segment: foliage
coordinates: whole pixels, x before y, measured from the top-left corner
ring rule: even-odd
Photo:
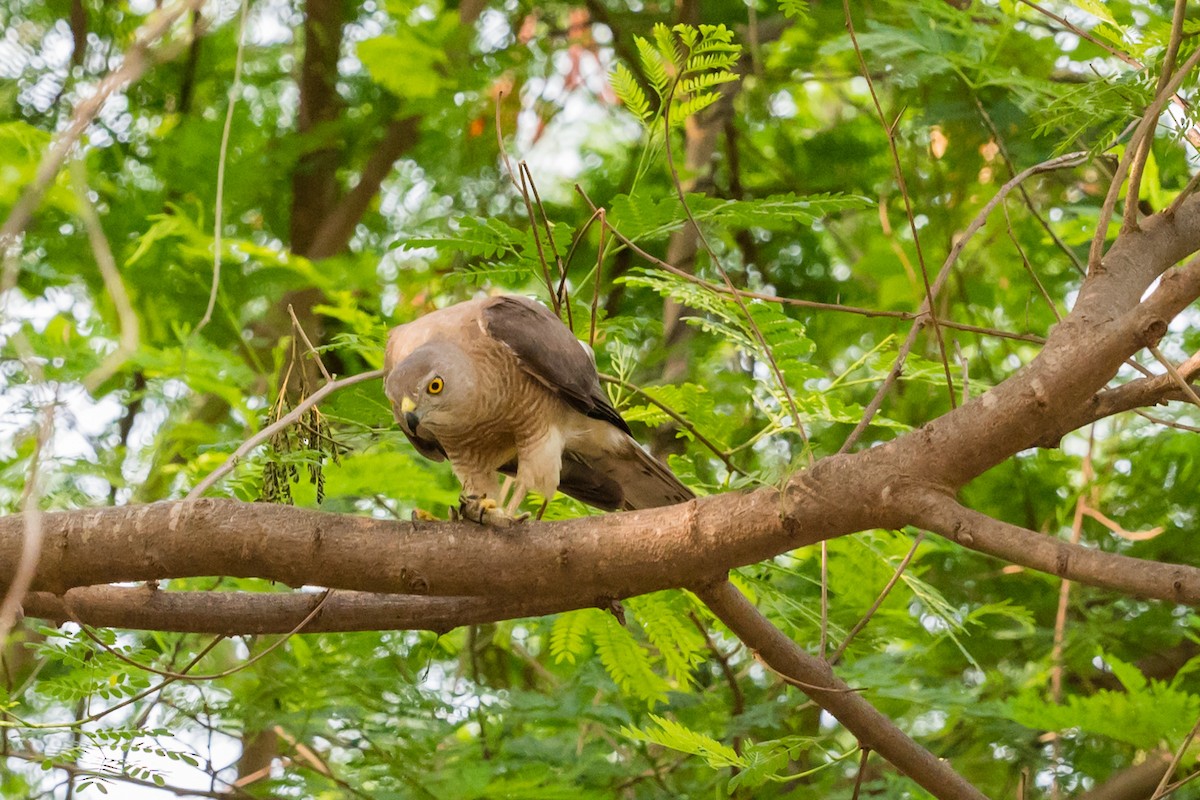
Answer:
[[[241,87],[230,93],[240,36],[236,3],[208,3],[200,18],[183,17],[142,78],[102,108],[77,153],[136,319],[138,346],[115,374],[89,391],[83,380],[121,342],[122,319],[66,172],[50,183],[13,261],[16,285],[0,299],[0,509],[19,509],[37,459],[43,508],[68,509],[179,498],[324,378],[379,368],[387,328],[483,291],[520,292],[551,304],[562,281],[563,315],[592,347],[614,405],[699,494],[768,486],[840,449],[894,364],[931,276],[980,209],[1015,172],[1066,151],[1089,151],[1088,164],[1027,180],[967,246],[936,306],[957,392],[976,396],[1032,359],[1043,337],[1073,300],[1122,134],[1152,98],[1171,27],[1171,3],[1051,3],[1084,37],[1020,2],[849,4],[886,124],[880,122],[838,3],[702,4],[700,21],[682,22],[671,4],[491,4],[475,19],[467,3],[251,4]],[[23,622],[2,652],[0,796],[62,796],[70,767],[78,796],[121,795],[133,783],[222,788],[267,763],[235,765],[242,747],[265,742],[276,762],[243,790],[251,796],[410,798],[852,797],[859,753],[855,739],[745,649],[682,589],[595,608],[451,631],[300,634],[246,667],[277,638],[109,631]],[[1018,797],[1019,775],[1078,794],[1160,748],[1175,749],[1200,713],[1200,623],[1193,612],[1074,585],[1060,642],[1054,638],[1061,583],[929,536],[836,667],[839,677],[992,797]],[[1081,497],[1129,532],[1163,529],[1156,537],[1127,537],[1089,516],[1078,533],[1084,545],[1110,552],[1196,565],[1198,439],[1130,413],[1066,438],[1061,448],[1024,451],[966,486],[963,501],[989,515],[1067,540]],[[394,519],[455,504],[458,485],[446,464],[420,459],[395,427],[379,381],[344,390],[245,459],[214,493]],[[83,23],[66,4],[3,0],[0,24],[0,219],[7,217],[77,108],[131,45],[150,3],[82,1]],[[919,534],[908,529],[866,532],[802,550],[738,570],[734,578],[777,625],[811,652],[832,652],[869,610]],[[941,354],[927,328],[857,447],[865,449],[924,424],[950,408]],[[1141,198],[1159,211],[1187,187],[1197,156],[1182,138],[1194,111],[1177,108],[1154,142]],[[306,32],[339,44],[317,109],[298,102]],[[872,755],[860,796],[926,797],[915,784]],[[163,590],[284,592],[266,581],[213,577],[171,581]],[[332,256],[302,244],[344,211],[353,217]],[[1200,346],[1194,323],[1163,340],[1163,352],[1178,363]],[[228,97],[234,103],[219,221],[216,178]],[[212,285],[216,224],[221,224],[221,271],[212,321],[200,328]],[[666,343],[665,302],[683,307],[687,332]],[[1171,405],[1151,415],[1195,427],[1198,415]],[[39,448],[34,430],[52,402],[55,434]],[[594,513],[560,496],[546,518]],[[1190,9],[1180,60],[1193,53],[1199,23]],[[292,341],[291,303],[317,354]],[[340,18],[332,31],[311,29],[316,8]],[[1175,664],[1171,674],[1142,674],[1160,660]],[[907,190],[897,184],[890,131]],[[379,160],[395,164],[373,188]]]

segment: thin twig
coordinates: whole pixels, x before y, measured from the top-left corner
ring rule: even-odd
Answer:
[[[319,353],[311,342],[294,311],[292,304],[288,303],[287,309],[295,329],[298,333],[309,352],[315,361],[321,373],[327,382],[333,381],[332,377],[324,365]],[[286,387],[286,380],[284,383]]]
[[[1137,230],[1138,203],[1140,196],[1140,185],[1145,165],[1149,155],[1153,139],[1153,134],[1144,137],[1136,149],[1133,163],[1130,169],[1122,227],[1122,231]],[[1186,0],[1176,0],[1173,16],[1171,34],[1156,85],[1156,94],[1161,93],[1167,84],[1174,69],[1183,34],[1183,24],[1186,11]]]
[[[227,110],[219,147],[214,218],[213,255],[213,271],[209,299],[203,316],[189,336],[189,340],[197,335],[210,321],[216,304],[220,280],[222,252],[224,187],[228,147],[236,102],[240,93],[246,25],[249,0],[242,0],[239,25],[238,44],[236,52],[233,79],[227,93]]]
[[[567,326],[573,329],[572,313],[566,287],[567,273],[564,262],[558,251],[553,237],[551,224],[527,162],[523,160],[519,163],[523,174],[523,179],[527,179],[540,215],[550,249],[559,273],[559,282],[556,293],[557,302],[567,305]],[[531,220],[532,226],[535,230],[537,225],[535,220]]]
[[[1038,276],[1017,237],[1013,228],[1011,219],[1008,212],[1007,204],[1002,204],[1005,217],[1008,237],[1016,250],[1027,272],[1055,318],[1056,322],[1062,322],[1062,317],[1049,293]]]
[[[42,458],[53,430],[54,412],[57,402],[56,398],[42,406],[42,418],[37,430],[22,497],[22,508],[24,524],[24,535],[19,558],[0,607],[0,643],[7,642],[8,636],[18,620],[22,600],[33,581],[41,555],[43,539],[43,520],[40,506],[42,485],[41,474]]]
[[[727,452],[723,450],[697,430],[694,425],[676,411],[660,401],[643,389],[618,377],[601,373],[599,376],[602,381],[614,384],[640,396],[672,418],[675,422],[720,459],[731,472],[746,477],[753,477],[737,466]]]
[[[1158,91],[1135,129],[1115,170],[1103,203],[1100,209],[1095,232],[1089,250],[1088,265],[1089,275],[1100,267],[1108,229],[1118,197],[1134,156],[1139,151],[1141,143],[1147,137],[1152,139],[1164,106],[1200,60],[1200,49],[1197,49],[1184,63],[1162,89]],[[1125,202],[1136,204],[1138,198],[1128,195]]]
[[[106,290],[116,310],[119,327],[118,347],[83,379],[83,385],[90,392],[94,391],[117,371],[138,348],[139,340],[139,322],[120,274],[110,245],[91,199],[84,162],[81,158],[72,161],[70,167],[72,183],[79,206],[78,213],[84,224],[94,256]]]
[[[1053,634],[1053,643],[1050,657],[1051,665],[1050,688],[1051,702],[1056,705],[1062,705],[1063,656],[1066,625],[1071,587],[1071,581],[1064,577],[1061,581]],[[1092,465],[1092,456],[1094,445],[1094,426],[1089,432],[1088,448],[1082,464],[1083,482],[1076,504],[1072,526],[1071,545],[1078,545],[1081,538],[1083,521],[1088,505],[1088,490],[1091,486],[1094,476]],[[1051,775],[1051,798],[1059,797],[1059,787],[1056,772]],[[1052,747],[1055,763],[1060,759],[1060,737],[1055,737]]]
[[[187,680],[193,682],[207,682],[222,679],[245,669],[272,652],[293,636],[301,632],[321,611],[332,594],[333,589],[326,589],[319,598],[317,603],[293,629],[259,653],[244,662],[217,673],[205,675],[190,675],[186,671],[177,673],[166,670],[161,670],[134,660],[102,641],[91,628],[76,615],[66,596],[62,598],[63,607],[68,615],[94,643],[119,660],[140,670],[173,680]],[[218,640],[225,638],[221,635]]]
[[[1152,354],[1165,368],[1173,380],[1193,405],[1200,406],[1200,397],[1184,375],[1172,362],[1163,355],[1157,346],[1148,344],[1148,348]]]
[[[871,750],[866,746],[862,746],[859,766],[856,776],[852,796],[852,800],[858,800],[861,786],[866,770],[866,768]]]
[[[1140,70],[1145,68],[1144,64],[1093,35],[1088,31],[1075,25],[1066,19],[1029,0],[1019,0],[1024,4],[1056,22],[1074,34],[1104,50],[1125,63]],[[1189,141],[1196,147],[1200,147],[1200,131],[1193,125],[1185,134]],[[1176,94],[1172,98],[1172,102],[1181,109],[1186,110],[1188,106],[1183,99]]]
[[[814,310],[853,314],[868,318],[880,318],[901,320],[905,321],[923,319],[926,315],[922,312],[869,309],[841,304],[823,302],[755,292],[740,288],[731,290],[727,287],[714,284],[688,272],[644,250],[614,226],[606,221],[605,226],[623,246],[647,262],[674,275],[714,293],[733,295],[738,294],[745,298],[758,300]],[[1014,333],[991,328],[941,319],[940,324],[945,327],[983,335],[1029,342],[1037,344],[1045,344],[1045,338],[1031,333]],[[574,188],[588,205],[594,216],[603,209],[595,204],[578,183]]]
[[[803,442],[811,465],[815,460],[800,414],[787,381],[775,358],[771,347],[751,314],[743,298],[736,288],[700,226],[688,202],[676,165],[671,140],[670,111],[675,92],[683,75],[682,70],[674,79],[664,101],[662,109],[666,160],[677,196],[700,241],[730,292],[754,337],[757,341],[777,381],[792,415],[795,428]]]
[[[830,656],[828,660],[831,665],[836,665],[853,639],[863,630],[888,596],[914,557],[925,536],[925,532],[921,531],[915,538],[909,550],[895,570],[871,606],[863,616],[847,634],[845,638]]]
[[[849,0],[843,0],[843,8],[846,27],[860,67],[861,74],[865,80],[880,123],[883,127],[888,141],[895,177],[905,206],[906,216],[915,248],[925,292],[925,305],[932,325],[947,384],[951,409],[957,406],[957,400],[944,339],[936,314],[933,291],[915,219],[915,215],[904,175],[896,142],[895,127],[900,117],[888,125],[874,86],[874,82],[859,43],[853,23]]]
[[[556,315],[561,317],[561,300],[550,274],[543,250],[540,236],[538,232],[537,222],[524,178],[527,168],[523,162],[519,165],[520,179],[518,175],[518,171],[514,170],[503,139],[500,110],[500,105],[504,95],[503,90],[496,93],[495,112],[495,123],[498,148],[511,181],[520,194],[525,206],[530,225],[530,232],[533,237],[542,271],[542,276]]]
[[[1171,762],[1163,776],[1150,800],[1159,800],[1166,796],[1169,780],[1181,762],[1184,755],[1191,743],[1200,733],[1200,718],[1198,718],[1192,729],[1185,737],[1180,746],[1176,749]]]
[[[1200,170],[1199,170],[1191,176],[1188,182],[1164,212],[1168,215],[1174,215],[1182,205],[1185,200],[1200,187]]]
[[[379,369],[333,381],[323,386],[311,395],[296,405],[290,412],[245,441],[229,458],[200,482],[184,498],[190,500],[197,498],[214,485],[222,477],[234,469],[239,460],[263,442],[268,440],[279,431],[299,420],[307,411],[333,392],[358,383],[384,377],[384,370]]]
[[[606,236],[607,232],[606,213],[604,209],[600,209],[596,212],[601,222],[595,272],[593,278],[593,296],[590,311],[589,346],[594,348],[596,338],[598,310],[602,272],[602,268],[607,246]]]
[[[64,722],[36,723],[18,719],[11,711],[6,714],[18,721],[22,727],[31,729],[46,730],[65,728],[73,728],[96,721],[111,713],[134,703],[160,691],[168,685],[181,679],[174,677],[169,677],[159,683],[85,718]],[[224,640],[225,636],[217,636],[207,645],[183,668],[182,673],[186,675],[189,670],[197,664],[220,642]]]
[[[825,659],[828,640],[829,606],[828,582],[828,541],[822,540],[820,548],[820,619],[818,653],[818,657]]]
[[[970,240],[986,222],[992,211],[1012,190],[1033,175],[1077,164],[1084,160],[1089,154],[1085,151],[1077,151],[1036,164],[1018,173],[1000,187],[996,194],[986,203],[960,236],[955,241],[931,287],[932,297],[936,298],[949,276],[952,268]],[[838,452],[843,453],[848,452],[869,425],[881,406],[884,398],[900,375],[908,355],[914,345],[927,308],[928,298],[922,305],[921,312],[898,351],[891,370],[864,411],[863,415]]]

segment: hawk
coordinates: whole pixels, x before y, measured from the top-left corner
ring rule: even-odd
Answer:
[[[521,296],[506,295],[475,299],[438,310],[391,330],[385,354],[385,391],[401,429],[420,454],[437,461],[448,459],[463,488],[462,513],[477,521],[503,525],[511,522],[530,489],[549,501],[556,490],[602,510],[627,510],[677,504],[695,497],[665,465],[646,452],[633,438],[629,427],[602,392],[592,353],[547,307]],[[500,472],[516,479],[507,504],[501,496]]]

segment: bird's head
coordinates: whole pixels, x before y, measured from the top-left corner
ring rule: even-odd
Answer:
[[[386,379],[386,392],[391,401],[398,422],[411,435],[417,435],[419,426],[436,428],[452,423],[457,417],[456,410],[466,407],[474,394],[476,383],[475,371],[467,355],[458,346],[445,342],[431,341],[414,350],[408,357],[396,364]]]

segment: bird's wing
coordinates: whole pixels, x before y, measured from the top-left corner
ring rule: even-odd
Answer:
[[[608,510],[631,510],[673,505],[694,499],[694,493],[677,478],[666,465],[647,452],[633,439],[627,436],[621,447],[614,451],[583,453],[564,452],[562,476],[558,490],[586,503]]]
[[[594,362],[584,346],[554,314],[537,302],[518,296],[501,296],[490,299],[481,306],[481,326],[486,334],[508,348],[515,356],[522,370],[557,395],[572,407],[589,417],[610,423],[625,433],[631,433],[628,425],[608,401],[600,386]]]

